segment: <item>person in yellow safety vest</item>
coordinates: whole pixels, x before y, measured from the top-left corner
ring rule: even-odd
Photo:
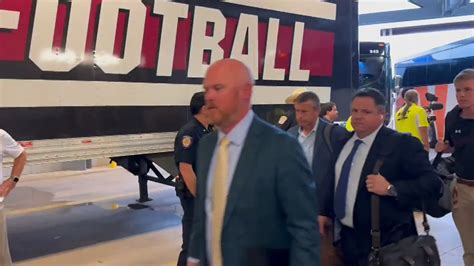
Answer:
[[[347,131],[351,132],[355,131],[354,130],[352,126],[351,119],[352,121],[351,115],[346,122],[345,127]]]
[[[404,133],[408,133],[420,140],[427,151],[430,149],[428,137],[428,130],[429,124],[428,119],[428,115],[425,109],[417,105],[419,98],[417,91],[411,89],[406,92],[404,97],[405,105],[397,111],[395,118],[395,127],[398,132]]]

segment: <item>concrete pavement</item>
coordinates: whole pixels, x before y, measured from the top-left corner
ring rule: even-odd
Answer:
[[[129,209],[128,204],[135,204],[138,197],[138,179],[120,167],[114,168],[102,167],[84,171],[67,171],[24,176],[18,186],[5,202],[8,218],[8,228],[12,257],[16,265],[154,265],[174,265],[179,252],[181,231],[180,220],[182,212],[179,202],[172,187],[149,182],[149,194],[154,200],[147,203],[147,208],[136,210]]]
[[[155,183],[149,182],[150,197],[155,200],[148,202],[146,208],[134,211],[126,206],[138,198],[138,179],[121,168],[97,168],[86,171],[71,171],[24,176],[17,188],[6,201],[11,252],[16,265],[26,266],[85,265],[175,265],[180,248],[181,240],[180,218],[182,211],[173,188]],[[450,214],[440,219],[430,218],[431,232],[436,238],[442,258],[443,265],[462,266],[462,246]],[[420,215],[415,216],[420,222]]]
[[[121,167],[112,168],[106,167],[99,167],[83,171],[65,171],[39,174],[35,174],[23,176],[16,188],[5,201],[7,213],[11,216],[61,207],[78,205],[118,198],[130,197],[134,196],[138,199],[138,182],[137,178]],[[166,190],[172,190],[174,188],[152,182],[149,182],[148,188],[150,193]]]

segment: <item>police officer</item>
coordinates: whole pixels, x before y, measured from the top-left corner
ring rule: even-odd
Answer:
[[[207,116],[207,111],[204,98],[204,92],[198,92],[192,96],[190,104],[190,110],[193,118],[184,125],[179,131],[175,139],[174,147],[175,153],[175,163],[179,170],[179,175],[176,181],[176,193],[180,200],[184,213],[182,219],[182,236],[183,242],[177,265],[180,266],[186,265],[187,259],[187,254],[191,231],[194,205],[194,198],[196,194],[196,176],[195,167],[197,151],[197,146],[201,138],[206,134],[210,132],[210,128]]]

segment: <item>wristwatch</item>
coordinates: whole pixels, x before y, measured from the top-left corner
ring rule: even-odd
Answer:
[[[398,195],[395,187],[391,184],[389,184],[387,188],[388,195],[390,196],[397,197],[397,195]]]
[[[11,176],[10,179],[12,179],[16,184],[19,180],[19,176]]]

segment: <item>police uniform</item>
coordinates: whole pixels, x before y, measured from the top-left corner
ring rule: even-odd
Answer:
[[[295,112],[291,110],[287,113],[285,114],[280,116],[277,122],[277,126],[281,129],[287,131],[291,128],[297,125]]]
[[[184,125],[179,131],[175,139],[174,148],[174,154],[176,166],[179,168],[179,163],[186,163],[191,164],[194,172],[196,172],[196,167],[197,146],[201,138],[211,131],[203,125],[194,117]],[[183,239],[182,250],[179,256],[178,262],[178,266],[182,265],[186,265],[188,245],[190,238],[192,223],[194,204],[194,198],[186,186],[182,177],[180,173],[180,175],[176,182],[176,193],[180,200],[184,213],[182,219],[182,237]]]

